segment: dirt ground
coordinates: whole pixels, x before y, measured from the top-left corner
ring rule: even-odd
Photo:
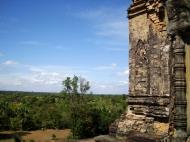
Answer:
[[[69,129],[61,130],[47,129],[49,130],[45,130],[29,131],[23,131],[19,132],[9,131],[5,131],[0,133],[2,136],[2,134],[7,135],[11,135],[18,134],[22,136],[22,141],[25,142],[96,142],[92,139],[79,140],[75,141],[71,140],[67,140],[67,138],[71,133]],[[8,139],[4,140],[0,140],[0,142],[13,142],[13,140],[11,139]],[[52,140],[53,136],[52,138],[53,134],[55,136],[55,140]]]
[[[26,141],[27,142],[31,142],[29,141],[34,140],[36,142],[55,142],[53,141],[52,140],[54,134],[55,138],[55,139],[64,141],[70,134],[70,130],[69,129],[63,130],[57,130],[49,129],[47,130],[41,130],[33,131],[29,131],[27,135],[26,133],[23,137],[22,135],[22,139]]]

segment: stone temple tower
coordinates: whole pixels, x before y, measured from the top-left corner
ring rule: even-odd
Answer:
[[[133,0],[131,5],[128,10],[130,47],[129,54],[129,67],[130,71],[129,78],[129,86],[128,109],[125,114],[124,114],[110,126],[110,135],[121,137],[130,137],[130,133],[137,134],[142,134],[148,136],[153,136],[161,140],[181,142],[185,142],[190,134],[190,0]]]

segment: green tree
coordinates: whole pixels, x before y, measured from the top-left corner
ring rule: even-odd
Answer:
[[[10,127],[10,116],[12,115],[12,111],[8,103],[9,102],[0,102],[0,129],[3,130],[8,130]]]
[[[29,127],[27,126],[30,122],[29,121],[30,119],[29,114],[29,110],[27,106],[25,104],[21,103],[15,103],[17,104],[12,104],[11,107],[14,116],[10,118],[11,128],[15,130],[26,130],[25,128]]]
[[[89,82],[84,79],[85,78],[75,76],[71,79],[72,78],[68,77],[63,81],[63,92],[64,92],[69,95],[70,95],[70,114],[72,123],[71,124],[71,128],[73,136],[73,138],[80,138],[80,133],[79,133],[81,128],[82,122],[84,118],[84,114],[85,100],[82,96],[85,95],[90,88],[90,86]]]
[[[71,82],[72,82],[70,77],[68,77],[62,82],[64,89],[63,87],[63,92],[67,94],[70,94],[72,90],[71,86]]]

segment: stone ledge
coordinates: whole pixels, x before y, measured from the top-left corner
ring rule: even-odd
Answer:
[[[166,135],[159,136],[151,135],[143,133],[141,133],[134,131],[130,131],[132,132],[129,132],[126,136],[121,138],[122,137],[115,137],[108,135],[104,135],[98,136],[94,138],[95,142],[165,142],[169,140],[169,137]]]
[[[115,137],[107,135],[101,135],[99,136],[98,136],[94,138],[95,142],[127,142],[125,140],[121,140]]]
[[[165,142],[166,138],[168,137],[164,135],[159,136],[146,134],[144,133],[134,132],[136,131],[132,131],[125,137],[127,137],[126,141],[129,142],[160,142],[164,141]]]

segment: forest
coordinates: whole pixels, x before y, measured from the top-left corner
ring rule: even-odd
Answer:
[[[0,91],[0,130],[3,131],[7,130],[24,131],[38,130],[53,129],[71,129],[73,138],[85,138],[108,133],[109,125],[116,119],[125,111],[127,106],[126,101],[126,95],[94,95],[90,94],[80,95],[74,95],[63,92],[59,93],[52,93],[30,92],[8,91]]]

